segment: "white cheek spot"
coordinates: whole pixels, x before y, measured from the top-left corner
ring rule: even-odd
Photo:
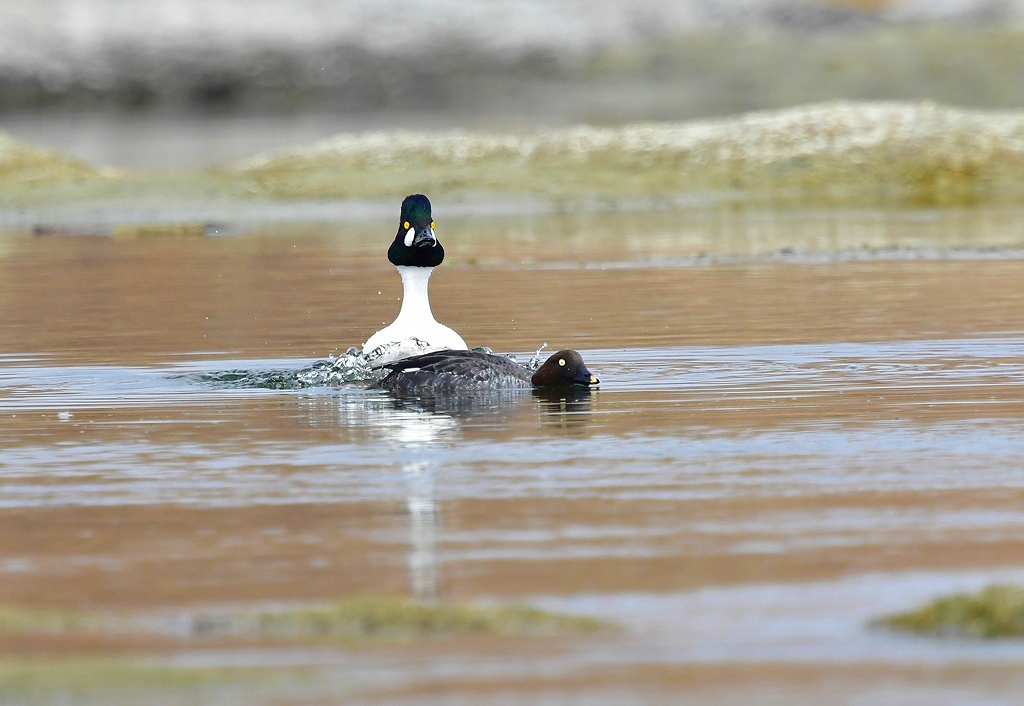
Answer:
[[[437,245],[437,240],[435,232],[433,228],[434,227],[431,227],[430,232],[431,237],[433,240],[433,247]]]
[[[406,247],[411,247],[414,239],[415,234],[415,230],[411,227],[407,232],[404,239],[404,243]]]

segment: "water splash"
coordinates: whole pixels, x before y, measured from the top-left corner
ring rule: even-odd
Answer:
[[[331,387],[354,383],[366,383],[379,379],[382,375],[382,371],[372,369],[370,363],[358,348],[351,347],[343,355],[313,362],[309,367],[293,370],[236,370],[206,373],[197,376],[198,380],[203,383],[225,388],[253,388],[279,390],[302,389],[317,387]]]
[[[540,367],[543,361],[541,355],[544,350],[548,347],[548,342],[544,342],[537,350],[526,366],[531,370],[536,371]]]
[[[369,358],[359,348],[351,347],[340,356],[315,361],[307,367],[296,370],[280,369],[252,370],[234,370],[204,373],[193,377],[201,383],[221,388],[249,388],[279,390],[293,390],[320,387],[335,387],[349,384],[373,382],[382,378],[388,370],[374,367],[377,357]],[[525,366],[533,372],[542,364],[541,352],[549,346],[545,341]],[[470,350],[495,355],[503,355],[514,362],[519,362],[514,353],[498,354],[487,346],[478,346]]]
[[[473,347],[471,350],[478,352],[504,357],[517,364],[533,372],[537,370],[543,361],[541,357],[541,352],[549,346],[546,341],[536,352],[526,364],[520,363],[517,355],[513,353],[497,353],[489,347],[485,346],[481,346]]]
[[[274,390],[300,389],[305,386],[298,382],[296,372],[287,370],[230,370],[206,373],[195,375],[184,375],[179,377],[191,378],[202,384],[224,389],[245,388],[254,388]]]
[[[374,381],[382,377],[382,372],[372,368],[370,362],[360,349],[351,346],[343,355],[316,362],[311,366],[296,373],[296,379],[305,387],[335,386],[349,383]]]

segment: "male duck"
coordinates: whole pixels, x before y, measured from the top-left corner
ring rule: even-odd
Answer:
[[[443,262],[444,250],[435,234],[430,202],[425,195],[415,194],[406,197],[402,204],[398,232],[388,251],[388,259],[398,270],[402,278],[404,291],[400,313],[393,323],[371,336],[363,346],[363,352],[372,364],[386,363],[422,353],[444,349],[466,350],[467,346],[462,338],[453,330],[437,322],[432,315],[428,295],[428,282],[434,268]]]

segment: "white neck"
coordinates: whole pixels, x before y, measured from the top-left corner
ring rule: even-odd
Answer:
[[[450,349],[463,350],[467,347],[463,339],[451,329],[438,323],[433,317],[428,298],[428,282],[433,270],[429,267],[397,266],[403,281],[404,291],[400,313],[392,324],[375,333],[363,346],[364,352],[379,362],[386,362],[431,350]]]
[[[396,266],[402,278],[404,291],[401,309],[395,322],[410,320],[418,322],[427,321],[435,321],[431,312],[428,295],[428,282],[433,271],[433,267]]]

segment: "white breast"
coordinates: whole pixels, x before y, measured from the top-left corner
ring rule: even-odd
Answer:
[[[404,291],[401,311],[395,321],[390,325],[374,334],[363,346],[363,351],[373,364],[388,362],[422,353],[446,349],[467,349],[464,340],[453,330],[437,322],[431,312],[428,294],[428,282],[434,268],[397,266],[402,277]]]

